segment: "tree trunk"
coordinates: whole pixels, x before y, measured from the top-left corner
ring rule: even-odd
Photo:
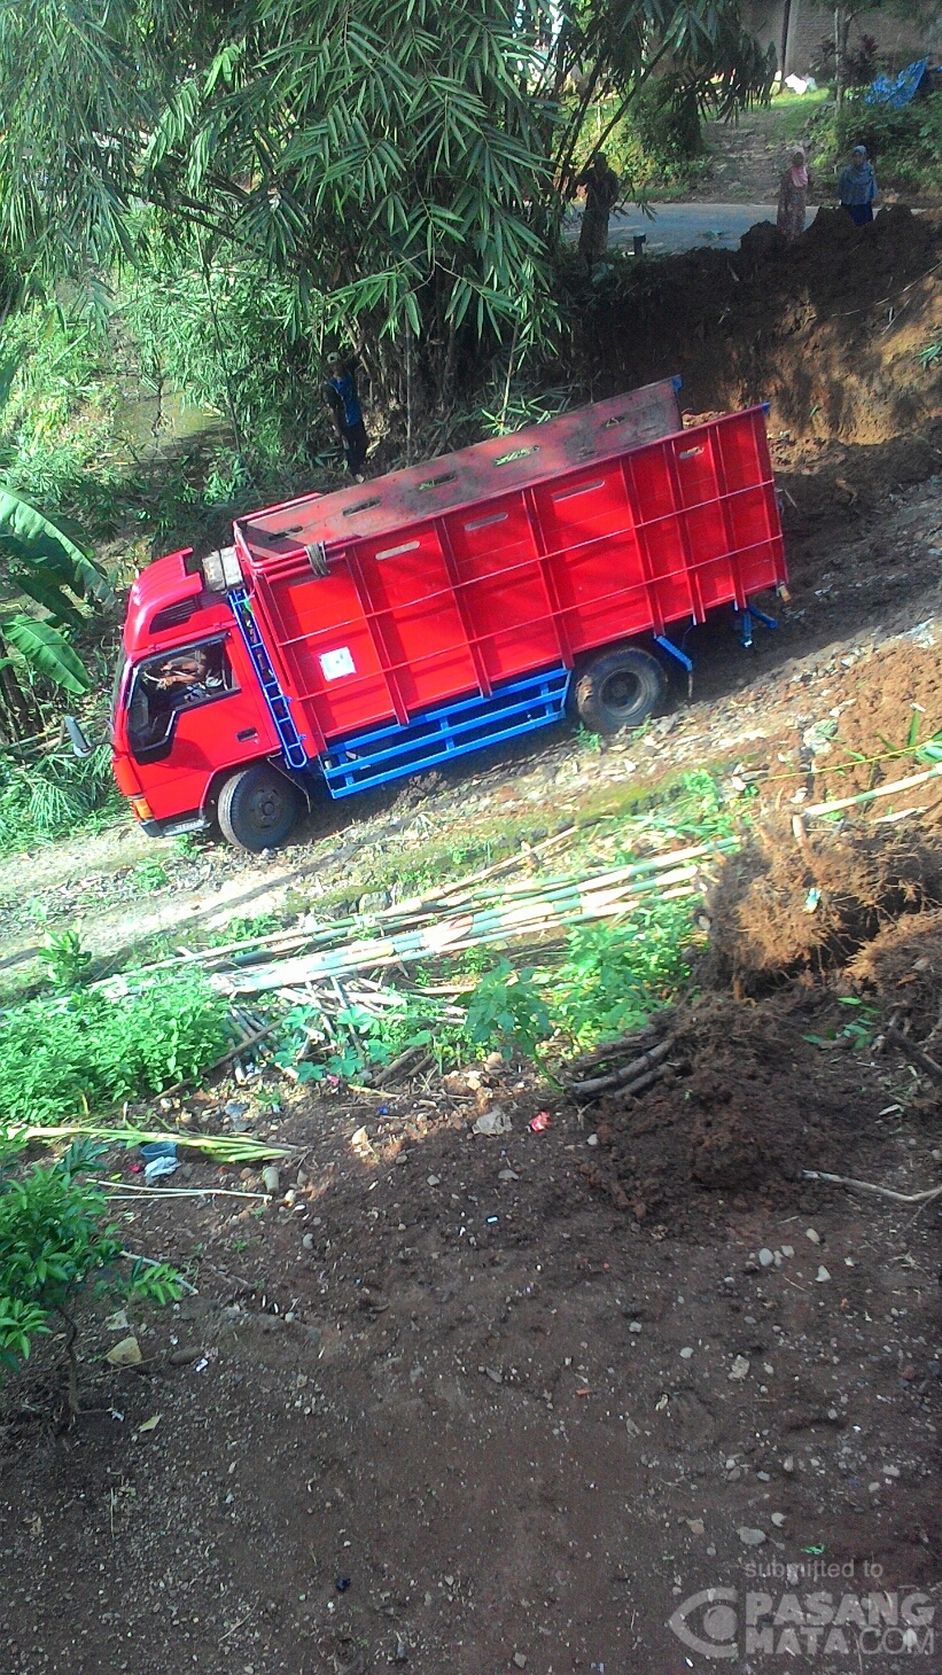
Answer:
[[[852,15],[852,8],[847,3],[835,5],[834,14],[835,70],[835,94],[838,111],[843,107],[846,88],[846,71],[849,34]]]
[[[780,75],[783,83],[788,70],[788,53],[792,0],[784,0],[782,18],[782,26],[780,56]]]
[[[0,741],[13,744],[36,733],[42,729],[43,717],[39,704],[21,685],[12,667],[0,668]]]
[[[66,1428],[71,1428],[80,1410],[78,1387],[78,1362],[74,1347],[78,1331],[77,1323],[64,1307],[60,1306],[58,1311],[66,1327],[65,1350],[67,1365],[67,1411],[65,1423]]]

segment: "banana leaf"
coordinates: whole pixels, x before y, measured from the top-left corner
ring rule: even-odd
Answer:
[[[79,593],[86,593],[103,602],[113,601],[114,592],[106,576],[95,562],[64,529],[54,523],[12,490],[0,488],[0,537],[12,537],[20,553],[25,553],[32,567],[47,559],[54,564],[65,559],[69,567],[68,583]]]
[[[60,631],[50,623],[24,616],[17,616],[0,623],[0,633],[5,641],[17,651],[31,669],[41,674],[58,686],[76,696],[84,694],[91,687],[91,678],[73,649]]]

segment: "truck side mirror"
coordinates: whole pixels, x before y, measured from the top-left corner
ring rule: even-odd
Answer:
[[[89,742],[80,724],[75,717],[68,715],[64,718],[66,731],[74,753],[78,758],[83,759],[92,753],[93,747]]]

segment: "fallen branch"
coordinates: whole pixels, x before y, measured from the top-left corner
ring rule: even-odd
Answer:
[[[626,1091],[632,1091],[639,1081],[646,1078],[648,1073],[667,1056],[677,1037],[671,1035],[627,1065],[606,1075],[572,1083],[573,1092],[583,1096],[622,1088]]]
[[[275,1020],[243,1037],[223,1054],[200,1072],[200,1078],[204,1079],[273,1033],[279,1022]],[[180,1080],[163,1091],[162,1097],[168,1097],[180,1092],[192,1082],[193,1078],[189,1077]]]
[[[153,1187],[127,1182],[103,1182],[102,1189],[112,1198],[118,1199],[157,1198],[184,1198],[210,1196],[228,1196],[242,1199],[269,1200],[273,1195],[269,1192],[261,1192],[205,1186],[201,1187]]]
[[[888,1023],[880,1034],[875,1037],[871,1047],[871,1053],[874,1057],[881,1053],[886,1045],[890,1031],[894,1029],[898,1020],[902,1015],[905,1009],[904,1005],[898,1005],[892,1010]]]
[[[802,1171],[802,1177],[831,1184],[838,1184],[872,1193],[906,1205],[914,1205],[929,1202],[942,1195],[942,1185],[913,1194],[905,1194],[883,1186],[840,1175],[806,1169]]]
[[[570,1073],[586,1070],[598,1065],[620,1060],[629,1054],[635,1057],[648,1050],[648,1044],[653,1046],[661,1039],[675,1016],[675,1008],[665,1007],[655,1014],[643,1028],[604,1043],[568,1062],[567,1068]]]
[[[427,1062],[429,1057],[425,1046],[411,1046],[390,1062],[373,1071],[373,1084],[380,1088],[408,1069],[410,1075],[418,1074],[423,1064]]]
[[[885,1038],[900,1049],[911,1061],[935,1082],[942,1084],[942,1067],[932,1058],[891,1024],[885,1030]]]

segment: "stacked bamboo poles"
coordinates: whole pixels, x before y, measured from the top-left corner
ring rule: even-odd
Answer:
[[[616,867],[597,860],[540,872],[547,862],[584,840],[587,828],[572,826],[445,886],[366,913],[349,913],[329,923],[316,922],[203,950],[179,950],[176,956],[99,983],[114,998],[161,980],[166,972],[197,966],[205,972],[212,987],[231,1001],[235,1044],[218,1063],[235,1062],[266,1038],[274,1024],[245,1007],[245,998],[275,991],[283,1001],[318,1010],[327,1039],[338,1037],[338,1015],[349,1006],[375,1015],[402,1004],[403,994],[375,979],[410,966],[488,946],[532,944],[537,957],[574,927],[595,921],[620,922],[650,901],[702,897],[716,861],[741,847],[738,835],[670,848]],[[795,821],[824,817],[900,793],[942,775],[942,762],[925,771],[869,792],[805,807]],[[677,844],[678,831],[646,832],[646,840]],[[528,876],[507,877],[523,868]],[[416,988],[406,980],[401,989]]]
[[[314,950],[250,967],[233,967],[210,975],[210,985],[229,996],[298,989],[463,952],[469,949],[541,936],[597,920],[619,921],[655,896],[661,901],[702,894],[705,870],[720,856],[737,846],[732,838],[672,851],[601,872],[592,877],[563,876],[542,881],[524,880],[506,885],[499,899],[490,892],[478,903],[469,895],[459,902],[452,898],[397,928],[375,916],[371,934],[346,942],[337,937],[334,946],[321,945]]]

